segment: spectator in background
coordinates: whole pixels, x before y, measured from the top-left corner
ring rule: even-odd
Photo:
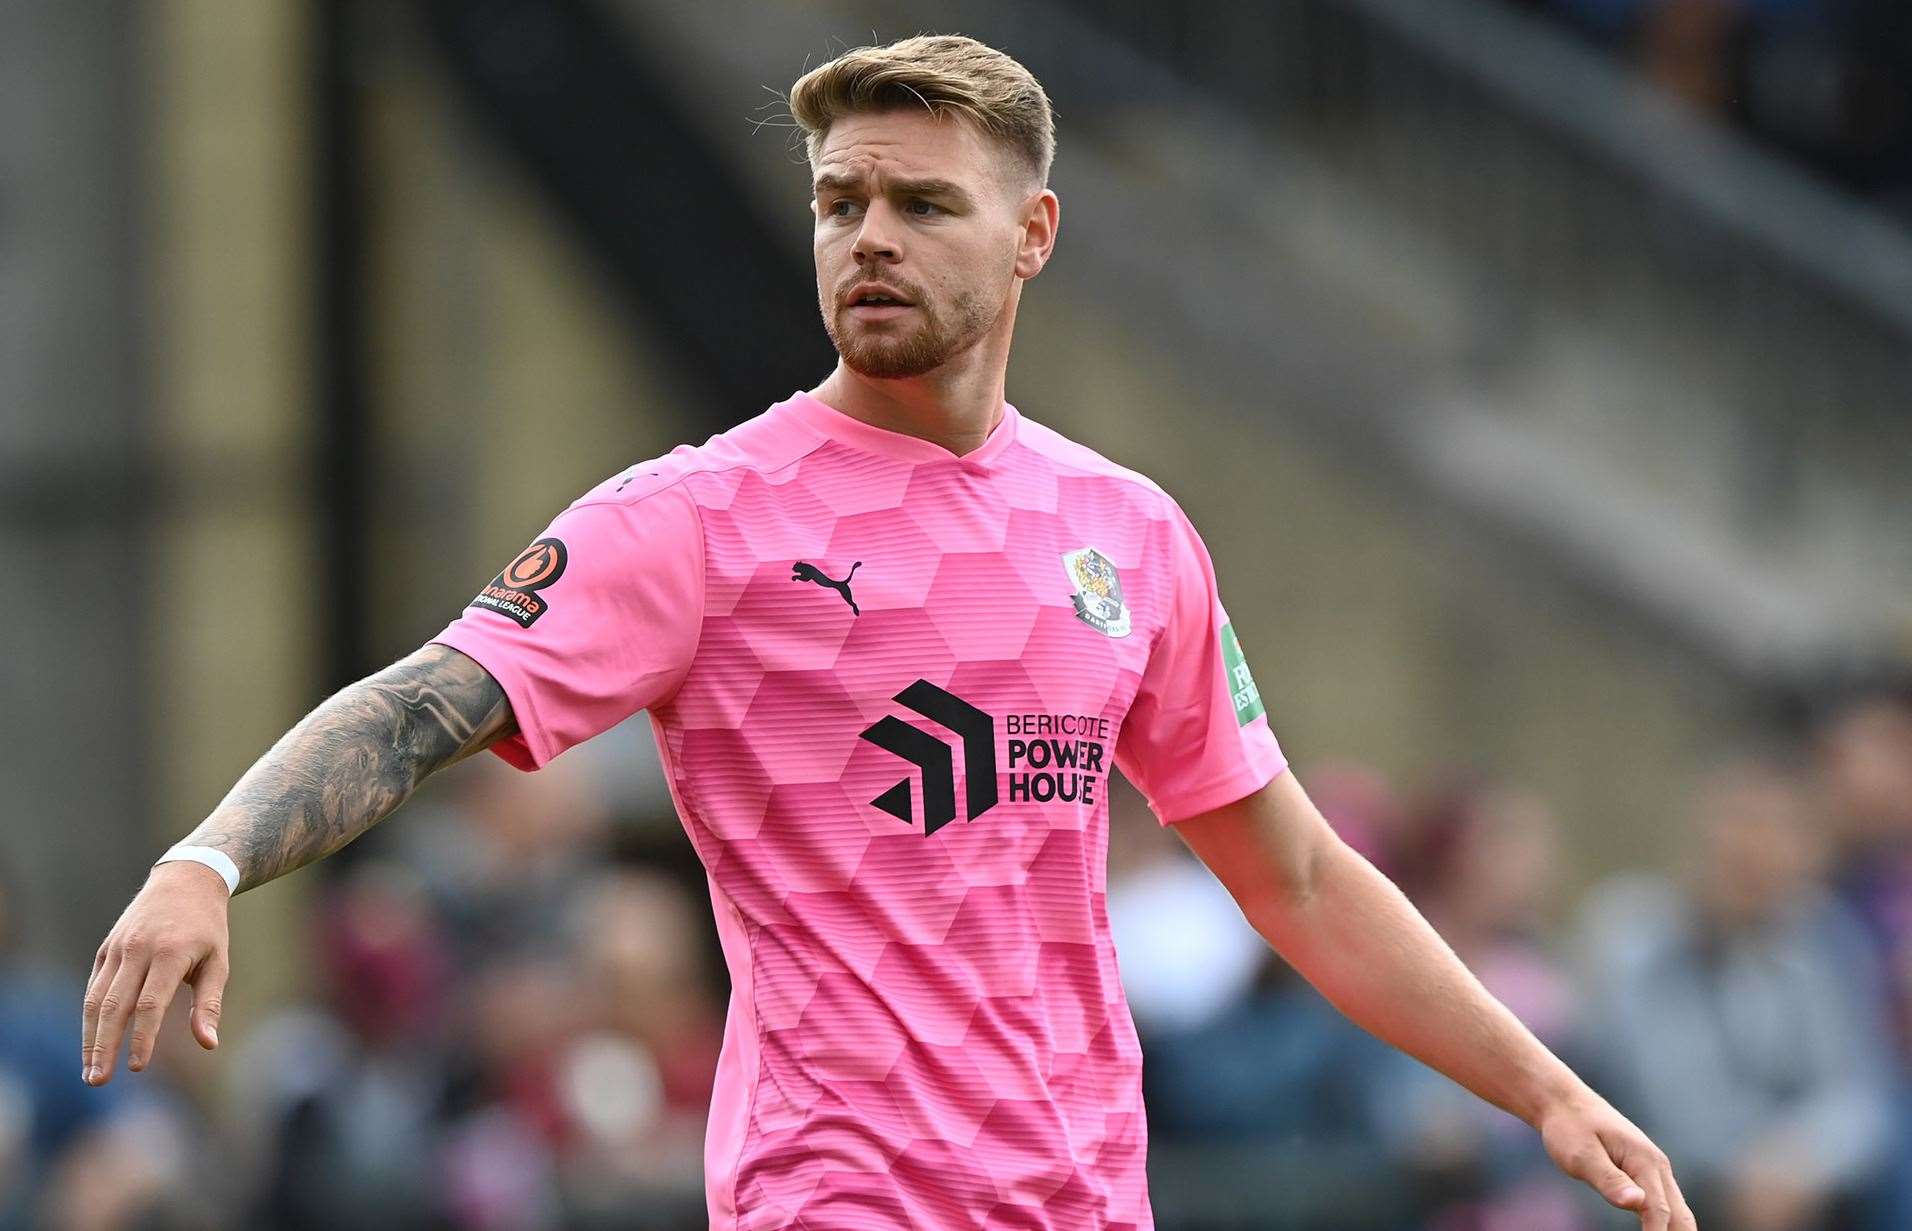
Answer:
[[[147,1083],[115,1093],[72,1082],[65,1072],[77,1029],[70,1008],[76,988],[69,978],[29,963],[19,942],[16,881],[0,866],[0,1231],[52,1228],[63,1231],[158,1231],[212,1228],[218,1207],[215,1195],[202,1186],[194,1165],[197,1148],[207,1137],[193,1102],[180,1096],[175,1049],[159,1049]]]
[[[1832,884],[1839,898],[1864,926],[1884,975],[1888,1018],[1899,1072],[1894,1160],[1877,1202],[1873,1224],[1880,1231],[1895,1231],[1912,1225],[1912,689],[1879,688],[1834,705],[1816,728],[1815,750],[1822,793],[1835,844]]]
[[[1167,827],[1158,822],[1132,787],[1118,779],[1111,789],[1107,913],[1123,986],[1138,1033],[1144,1039],[1199,1028],[1241,1001],[1253,983],[1269,948],[1243,917],[1230,893]]]
[[[1903,0],[1519,0],[1549,9],[1598,43],[1633,61],[1650,80],[1699,109],[1747,130],[1848,189],[1871,197],[1904,216],[1912,216],[1912,19]]]
[[[1873,121],[1857,91],[1862,53],[1852,5],[1824,0],[1659,0],[1649,8],[1642,37],[1641,57],[1648,76],[1689,103],[1747,129],[1796,158],[1861,188],[1855,144],[1860,129]]]
[[[69,1004],[73,986],[71,981],[25,962],[15,928],[14,879],[7,868],[0,867],[0,1230],[13,1231],[30,1225],[40,1177],[69,1144],[123,1100],[118,1093],[104,1098],[59,1076],[60,1060],[71,1050],[73,1025]]]
[[[474,758],[430,800],[434,806],[409,817],[397,837],[401,858],[425,883],[446,931],[456,969],[465,972],[486,964],[491,954],[520,945],[526,937],[559,938],[577,884],[604,857],[612,810],[590,757],[566,758],[534,776],[517,771],[495,757]]]
[[[1414,813],[1404,833],[1399,883],[1472,971],[1554,1052],[1571,1056],[1575,1003],[1569,980],[1545,945],[1559,896],[1560,849],[1557,820],[1543,800],[1492,781],[1470,781],[1435,792]],[[1390,1052],[1372,1077],[1381,1108],[1375,1118],[1417,1184],[1430,1231],[1571,1231],[1584,1225],[1584,1207],[1575,1186],[1564,1182],[1526,1126],[1404,1055]]]
[[[1277,1143],[1289,1157],[1309,1157],[1319,1173],[1339,1166],[1373,1180],[1380,1162],[1367,1082],[1392,1052],[1337,1012],[1254,933],[1220,884],[1146,811],[1130,817],[1112,801],[1112,825],[1131,824],[1129,835],[1114,840],[1109,906],[1124,983],[1146,1047],[1145,1081],[1152,1136],[1167,1141]],[[1309,774],[1318,806],[1337,832],[1385,870],[1399,865],[1393,848],[1401,822],[1398,802],[1377,773],[1340,765]]]
[[[574,1202],[598,1209],[629,1208],[660,1196],[703,1210],[702,1153],[713,1078],[724,1031],[700,937],[707,924],[691,894],[678,882],[654,870],[621,869],[602,873],[580,892],[570,923],[577,968],[585,985],[584,1032],[571,1049],[567,1067],[568,1108],[579,1134],[567,1171]]]
[[[440,1204],[432,1164],[447,1106],[448,1080],[443,1048],[450,972],[449,948],[417,879],[398,865],[364,860],[322,891],[314,912],[314,944],[323,993],[323,1003],[293,1008],[264,1023],[237,1059],[243,1116],[268,1145],[262,1190],[248,1224],[290,1231],[401,1231],[434,1225]]]
[[[545,937],[528,937],[493,954],[466,983],[458,1017],[464,1028],[458,1063],[463,1081],[460,1115],[447,1128],[442,1156],[445,1207],[451,1226],[467,1231],[544,1231],[564,1225],[559,1164],[577,1140],[578,1128],[568,1102],[567,1065],[584,1023],[584,980]]]
[[[1285,982],[1285,967],[1270,975],[1267,943],[1254,932],[1228,891],[1150,811],[1132,787],[1118,777],[1111,786],[1107,910],[1125,991],[1138,1032],[1145,1038],[1195,1030],[1241,1004],[1258,984]],[[1336,763],[1311,770],[1310,795],[1340,836],[1384,872],[1398,879],[1395,848],[1402,819],[1399,803],[1381,775],[1366,767]]]
[[[461,1054],[467,1098],[443,1145],[445,1203],[450,1225],[475,1231],[521,1231],[580,1226],[686,1226],[704,1220],[703,1147],[711,1085],[722,1035],[699,933],[705,924],[686,888],[659,872],[628,868],[600,871],[577,886],[559,934],[527,937],[475,971],[461,1019],[470,1025]]]
[[[1741,4],[1734,0],[1659,0],[1647,6],[1640,39],[1639,54],[1642,69],[1655,83],[1696,108],[1709,114],[1726,115],[1732,108],[1736,87],[1733,54],[1737,35],[1745,17]]]
[[[681,1226],[687,1190],[698,1218],[703,1217],[702,1148],[711,1084],[724,1027],[705,965],[707,924],[682,886],[663,873],[627,868],[609,870],[612,808],[601,762],[582,756],[555,764],[535,779],[486,757],[407,828],[399,853],[425,882],[450,948],[460,1005],[452,1046],[453,1098],[438,1139],[439,1202],[446,1225],[478,1231],[529,1231],[556,1226]]]
[[[1684,1163],[1685,1187],[1701,1225],[1744,1231],[1823,1231],[1856,1226],[1855,1198],[1874,1177],[1886,1154],[1890,1120],[1884,1092],[1890,1073],[1870,952],[1858,923],[1821,886],[1825,839],[1798,779],[1772,762],[1744,759],[1711,771],[1699,782],[1692,809],[1693,859],[1684,880],[1652,876],[1627,877],[1598,890],[1587,908],[1588,997],[1614,1101]]]
[[[1818,727],[1815,743],[1818,776],[1834,842],[1831,882],[1842,901],[1854,912],[1876,944],[1891,992],[1896,1042],[1901,1056],[1912,1059],[1912,697],[1882,690],[1852,699],[1836,707]]]
[[[33,1227],[51,1231],[218,1231],[241,1224],[229,1216],[236,1207],[235,1176],[225,1166],[221,1145],[188,1100],[175,1097],[167,1085],[193,1066],[181,1062],[182,1046],[160,1044],[146,1073],[154,1077],[139,1095],[90,1125],[57,1160],[46,1176]],[[181,1028],[187,1007],[176,1002],[179,1021],[170,1025],[190,1047],[190,1032]]]

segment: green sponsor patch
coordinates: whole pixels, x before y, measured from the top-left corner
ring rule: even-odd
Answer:
[[[1265,713],[1263,703],[1231,623],[1224,625],[1221,634],[1225,669],[1238,724],[1244,726]]]

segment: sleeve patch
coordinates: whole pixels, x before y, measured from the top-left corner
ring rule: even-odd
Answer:
[[[527,629],[549,609],[549,602],[536,592],[560,580],[569,557],[564,542],[554,537],[546,537],[536,541],[510,563],[467,606],[498,612]]]
[[[1264,705],[1231,622],[1224,624],[1221,633],[1224,664],[1234,710],[1239,726],[1245,726],[1265,713]]]

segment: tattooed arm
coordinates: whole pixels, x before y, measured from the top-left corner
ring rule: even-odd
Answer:
[[[472,659],[444,645],[431,644],[379,673],[339,692],[311,713],[256,762],[206,820],[183,841],[222,850],[233,859],[241,874],[239,892],[256,886],[339,849],[395,810],[427,775],[484,748],[515,730],[509,705],[498,683]]]
[[[395,810],[428,774],[485,748],[516,730],[508,702],[498,683],[472,659],[446,646],[430,644],[383,671],[346,688],[322,703],[258,760],[186,842],[224,851],[239,868],[241,892],[284,874],[346,845]],[[185,861],[157,865],[97,952],[83,1014],[83,1080],[98,1085],[110,1079],[121,1033],[131,1021],[129,1068],[137,1072],[147,1064],[165,1010],[182,982],[194,987],[193,1032],[203,1047],[216,1047],[220,1003],[228,970],[226,884],[209,867]]]

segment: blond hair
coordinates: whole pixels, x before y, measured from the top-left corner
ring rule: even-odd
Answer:
[[[794,83],[788,101],[792,117],[805,136],[807,154],[813,166],[832,123],[849,114],[922,106],[938,117],[952,113],[966,118],[985,134],[1010,150],[1039,184],[1046,185],[1055,148],[1054,122],[1048,97],[1037,79],[1017,60],[974,39],[958,35],[919,35],[886,45],[857,47],[806,73]]]

